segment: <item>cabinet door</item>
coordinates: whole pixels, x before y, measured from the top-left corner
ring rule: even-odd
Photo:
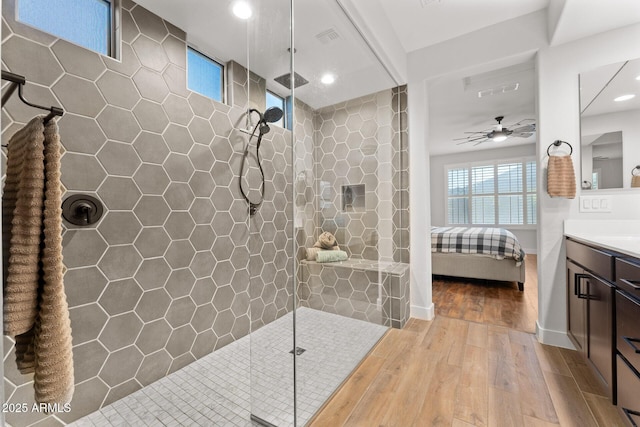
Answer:
[[[587,331],[586,326],[586,308],[587,294],[584,270],[568,260],[567,262],[567,290],[568,312],[567,316],[568,328],[568,335],[579,352],[586,353],[587,347],[586,335]]]
[[[585,280],[588,284],[588,306],[587,310],[588,328],[588,359],[599,375],[608,391],[609,397],[613,395],[612,390],[613,354],[613,303],[615,287],[591,275]]]

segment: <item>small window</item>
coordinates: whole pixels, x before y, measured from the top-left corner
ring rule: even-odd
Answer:
[[[266,108],[275,107],[280,108],[285,113],[285,100],[281,97],[269,91],[266,91]],[[285,128],[285,122],[284,115],[283,113],[283,117],[278,121],[272,124]]]
[[[188,88],[193,91],[201,94],[219,102],[223,102],[223,77],[224,67],[219,63],[190,47],[188,47],[187,61],[188,75]]]
[[[105,55],[112,55],[113,33],[113,2],[106,0],[18,0],[17,12],[19,21],[61,38],[65,39],[86,48]]]

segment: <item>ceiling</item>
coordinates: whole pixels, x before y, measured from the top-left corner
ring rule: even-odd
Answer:
[[[409,52],[451,39],[495,24],[546,8],[550,0],[377,0],[384,9],[389,20],[406,52]]]
[[[550,43],[554,45],[640,21],[640,0],[470,0],[295,0],[295,70],[311,83],[296,89],[296,97],[316,109],[397,85],[362,38],[361,31],[376,39],[373,44],[379,50],[381,40],[393,38],[391,45],[406,53],[446,41],[492,25],[546,8]],[[535,118],[535,98],[533,54],[524,54],[519,58],[511,58],[509,63],[479,64],[477,69],[448,75],[431,82],[429,88],[430,134],[430,153],[435,155],[496,147],[496,143],[487,142],[477,146],[470,144],[457,145],[452,139],[463,137],[466,131],[490,131],[496,123],[494,117],[505,116],[503,124],[508,126],[521,120]],[[137,0],[140,4],[186,31],[189,43],[223,62],[233,59],[266,79],[268,88],[283,96],[289,95],[287,90],[272,79],[289,71],[289,22],[289,0],[248,0],[257,10],[248,22],[239,21],[231,14],[232,0],[190,0],[183,2],[168,0]],[[515,82],[519,83],[517,91],[478,97],[478,90],[493,89]],[[325,71],[337,74],[337,81],[329,87],[318,82]],[[360,28],[356,29],[344,12],[345,4],[349,11],[355,10]],[[535,136],[528,139],[509,138],[509,145],[535,143]]]
[[[640,22],[640,0],[513,0],[376,0],[385,11],[388,24],[394,29],[403,48],[408,52],[428,47],[484,28],[511,19],[546,8],[550,45],[557,45],[630,24]],[[489,141],[476,146],[471,143],[457,145],[455,138],[466,137],[465,131],[490,131],[495,128],[495,116],[504,116],[503,125],[509,125],[528,118],[536,118],[533,56],[514,64],[500,64],[487,71],[491,64],[478,64],[482,69],[475,76],[473,70],[467,70],[463,73],[451,74],[429,83],[429,151],[431,155],[451,154],[468,151],[535,143],[535,135],[529,138],[510,138],[504,142],[497,143]],[[518,90],[510,92],[479,98],[477,91],[483,89],[498,88],[516,81],[520,82]],[[609,111],[628,107],[631,102],[640,103],[640,96],[634,100],[623,103],[608,102],[608,106],[592,105],[589,114],[600,114],[606,107]],[[603,86],[601,75],[608,79],[612,76],[603,70],[600,77],[594,77],[595,82],[583,81],[583,92],[598,92]],[[605,92],[616,92],[620,83],[610,85]],[[628,66],[624,73],[631,74],[637,71],[635,67]],[[465,77],[476,83],[474,87],[465,84]],[[609,96],[605,94],[598,103]],[[628,104],[623,106],[610,104]],[[367,0],[351,0],[363,2]]]
[[[501,124],[509,129],[513,129],[513,124],[526,120],[526,124],[535,123],[535,80],[533,55],[530,55],[518,63],[487,71],[475,73],[471,72],[453,74],[431,81],[428,88],[429,98],[429,151],[431,155],[453,154],[467,151],[535,143],[535,134],[528,138],[509,137],[505,142],[486,141],[478,145],[474,142],[454,141],[454,138],[463,138],[467,136],[464,132],[489,131],[495,128],[497,116],[505,116]]]
[[[290,53],[289,20],[290,11],[289,0],[246,0],[253,7],[253,16],[247,21],[238,20],[231,11],[236,0],[191,0],[180,2],[172,0],[136,0],[139,4],[185,31],[188,43],[204,53],[222,62],[234,60],[267,80],[267,88],[283,96],[289,95],[287,88],[275,82],[274,78],[289,72]],[[337,1],[295,0],[295,71],[310,82],[296,89],[296,97],[316,109],[392,87],[396,84],[356,30],[341,8]],[[335,74],[336,82],[329,86],[320,83],[321,76],[327,72]]]

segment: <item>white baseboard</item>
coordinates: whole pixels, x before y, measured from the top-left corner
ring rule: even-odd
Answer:
[[[541,328],[537,320],[536,323],[536,336],[539,342],[543,344],[575,350],[575,348],[568,337],[566,332],[550,330]]]
[[[435,310],[433,302],[429,307],[423,307],[411,305],[410,310],[410,315],[415,318],[423,320],[432,320],[435,316]]]

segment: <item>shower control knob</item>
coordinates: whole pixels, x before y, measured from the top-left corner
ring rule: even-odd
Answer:
[[[98,222],[102,215],[104,210],[102,203],[96,198],[92,196],[81,194],[77,194],[69,197],[62,203],[62,215],[65,220],[72,224],[80,226],[87,226]]]

